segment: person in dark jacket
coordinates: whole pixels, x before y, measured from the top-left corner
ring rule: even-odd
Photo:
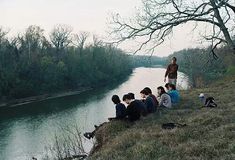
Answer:
[[[143,89],[147,91],[149,96],[153,99],[156,107],[158,107],[158,102],[156,97],[152,92],[152,90],[148,87],[146,87]]]
[[[168,76],[168,83],[174,84],[176,86],[177,81],[177,77],[178,65],[176,63],[177,60],[175,56],[174,58],[173,56],[171,64],[169,64],[165,73],[164,83],[165,81],[166,83],[166,79]]]
[[[157,110],[156,109],[155,103],[153,99],[145,89],[143,89],[140,93],[142,98],[144,99],[144,103],[146,104],[148,113],[153,113]]]
[[[113,95],[112,98],[113,103],[115,104],[116,112],[116,117],[112,118],[108,118],[109,120],[120,119],[125,119],[126,115],[126,108],[124,104],[122,103],[121,102],[118,95]]]
[[[136,104],[141,113],[142,116],[147,116],[148,112],[147,110],[147,106],[145,104],[142,100],[139,100],[135,99],[135,97],[134,93],[128,93],[129,96],[130,94],[130,98],[135,101]]]
[[[129,94],[125,94],[123,97],[123,101],[127,104],[128,104],[126,111],[127,119],[132,122],[140,119],[141,113],[139,109],[138,108],[138,103],[135,103],[137,102],[133,99],[131,97]]]
[[[169,89],[170,83],[166,83],[165,86],[165,87],[168,93]]]

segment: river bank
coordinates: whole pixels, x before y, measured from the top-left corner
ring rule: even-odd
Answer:
[[[93,89],[92,87],[83,87],[78,90],[62,92],[61,93],[47,94],[36,96],[35,96],[24,98],[12,100],[5,102],[0,103],[0,108],[10,107],[14,107],[23,105],[28,104],[35,102],[38,102],[51,99],[59,98],[68,96],[77,95],[87,91],[89,91]]]
[[[124,122],[117,121],[109,123],[101,127],[97,132],[96,136],[97,142],[94,150],[89,159],[94,160],[100,159],[105,160],[114,159],[112,160],[156,159],[167,160],[172,159],[189,160],[206,160],[211,159],[215,160],[228,159],[235,159],[235,118],[235,103],[234,99],[235,91],[235,76],[227,77],[217,81],[210,85],[203,88],[181,91],[182,100],[178,106],[170,110],[162,110],[143,119],[133,124],[128,124]],[[198,94],[202,92],[209,96],[213,96],[218,104],[217,108],[199,108],[202,106],[198,98]],[[183,128],[177,128],[170,130],[165,130],[161,129],[161,125],[168,122],[187,124],[187,126]]]
[[[0,100],[0,109],[8,108],[11,107],[15,107],[23,105],[32,103],[37,102],[53,99],[59,98],[76,95],[89,91],[93,90],[94,89],[101,88],[105,86],[110,84],[114,84],[122,82],[125,80],[126,80],[127,77],[132,74],[133,70],[132,72],[128,73],[129,75],[124,75],[119,77],[121,78],[119,80],[115,79],[110,82],[107,83],[107,82],[100,83],[98,86],[80,87],[79,89],[70,90],[57,93],[42,94],[42,95],[27,97],[26,98],[14,99],[2,102]]]

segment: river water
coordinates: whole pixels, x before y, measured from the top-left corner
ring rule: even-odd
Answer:
[[[163,80],[164,78],[165,69],[161,68],[146,68],[142,67],[140,68],[136,68],[126,81],[120,84],[116,84],[91,91],[85,92],[79,95],[72,96],[38,102],[9,109],[0,111],[0,160],[27,160],[34,156],[39,158],[43,155],[45,148],[48,144],[53,143],[54,135],[64,133],[59,128],[76,124],[81,132],[90,131],[94,129],[94,124],[100,124],[105,121],[107,121],[107,118],[115,115],[115,109],[110,99],[113,94],[118,94],[122,99],[122,95],[129,92],[135,93],[137,98],[140,97],[139,93],[141,89],[148,86],[156,93],[157,87],[164,84]],[[187,89],[189,85],[187,76],[183,73],[179,73],[178,82],[179,88],[183,89]],[[91,140],[90,141],[85,141],[85,147],[86,151],[89,151],[93,144]]]

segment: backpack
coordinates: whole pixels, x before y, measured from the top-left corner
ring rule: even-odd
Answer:
[[[212,108],[217,107],[217,103],[216,105],[215,100],[213,97],[208,97],[207,99],[206,97],[205,106],[206,107],[208,107]]]

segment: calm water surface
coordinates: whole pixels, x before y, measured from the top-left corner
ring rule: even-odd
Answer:
[[[57,129],[62,127],[77,124],[81,132],[89,131],[93,130],[94,124],[100,124],[105,121],[107,121],[107,118],[115,115],[115,109],[110,99],[113,94],[119,94],[121,99],[123,94],[130,92],[135,93],[137,98],[141,97],[138,92],[147,86],[151,88],[155,94],[156,93],[157,87],[164,84],[163,80],[165,69],[159,68],[146,68],[142,67],[134,70],[133,74],[124,82],[119,85],[108,86],[104,88],[91,91],[78,95],[40,102],[30,104],[7,110],[0,110],[0,160],[27,160],[34,156],[39,157],[43,154],[45,146],[53,141],[55,133],[62,134],[64,131]],[[181,89],[187,89],[189,85],[187,76],[182,73],[179,73],[178,84]],[[85,141],[85,148],[88,152],[92,146],[92,141]]]

